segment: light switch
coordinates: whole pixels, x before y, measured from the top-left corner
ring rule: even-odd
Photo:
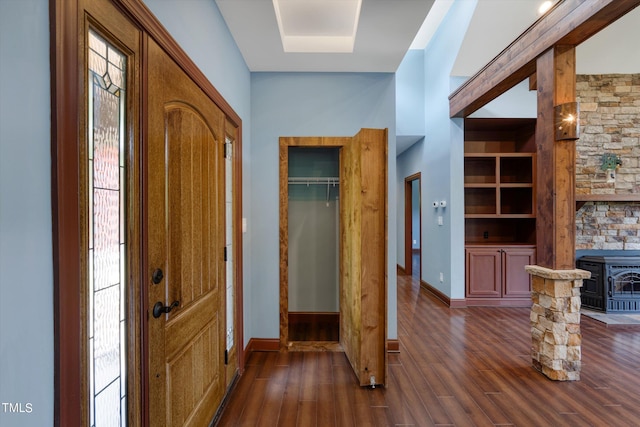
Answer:
[[[442,226],[443,224],[443,215],[442,217],[441,215],[437,217],[437,219],[438,225]]]

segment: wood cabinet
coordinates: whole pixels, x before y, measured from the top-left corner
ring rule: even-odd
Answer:
[[[536,248],[532,245],[466,245],[466,285],[467,305],[530,305],[531,280],[529,274],[525,272],[525,266],[535,264],[536,260],[535,252]]]
[[[501,290],[502,274],[502,259],[500,247],[492,246],[476,246],[478,247],[467,246],[465,250],[466,254],[466,293],[467,299],[472,298],[501,298],[502,294]]]
[[[536,190],[535,119],[465,119],[464,183],[466,263],[466,300],[468,305],[525,305],[530,303],[530,279],[523,266],[535,263],[536,209]]]

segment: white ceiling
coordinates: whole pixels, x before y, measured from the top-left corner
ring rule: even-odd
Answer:
[[[248,66],[251,71],[268,71],[285,72],[289,71],[318,72],[395,72],[433,4],[435,0],[363,0],[353,53],[284,53],[272,0],[215,0]]]
[[[454,0],[363,0],[360,19],[353,53],[284,53],[272,0],[215,0],[250,70],[284,72],[292,71],[315,72],[395,72],[409,47],[424,49]],[[479,0],[452,72],[455,76],[471,76],[499,53],[538,18],[537,8],[543,0]],[[578,47],[577,52],[577,73],[639,73],[640,67],[640,7],[628,14]]]
[[[453,76],[471,76],[489,62],[538,19],[537,8],[543,0],[479,0],[452,71]],[[576,70],[578,74],[636,73],[640,73],[640,7],[637,8],[577,47],[576,52]]]

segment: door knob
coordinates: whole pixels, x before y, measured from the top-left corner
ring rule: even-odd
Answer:
[[[177,300],[172,303],[172,304],[168,306],[164,306],[162,302],[159,301],[154,305],[153,310],[153,317],[155,318],[159,318],[163,313],[167,313],[171,312],[173,308],[180,306],[180,302],[181,301]]]

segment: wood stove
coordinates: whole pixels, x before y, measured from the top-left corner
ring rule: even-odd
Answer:
[[[591,272],[591,279],[584,279],[581,294],[581,303],[583,307],[612,313],[631,312],[640,312],[640,256],[583,256],[577,260],[576,267]]]

